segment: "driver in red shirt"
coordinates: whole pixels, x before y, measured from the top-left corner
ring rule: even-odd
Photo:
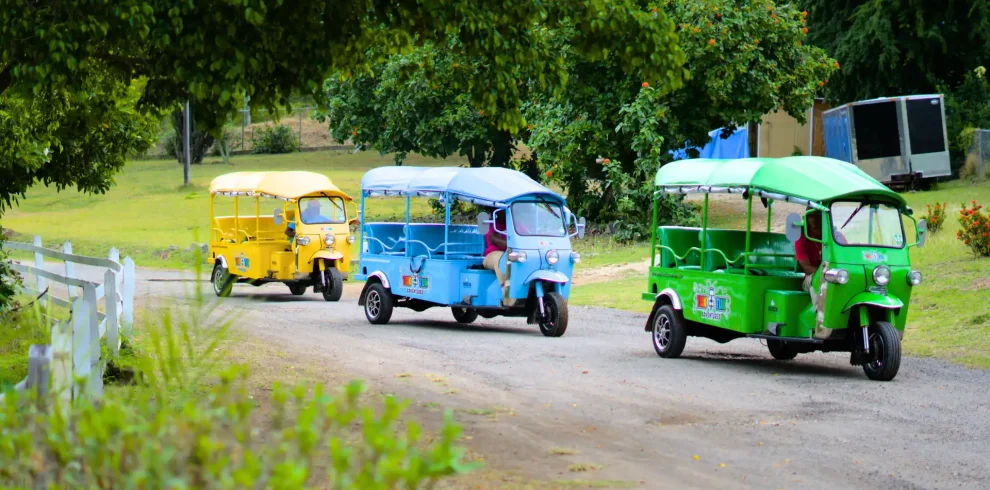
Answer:
[[[820,211],[814,210],[806,215],[806,222],[807,236],[803,233],[795,243],[795,253],[796,259],[805,277],[803,283],[803,289],[810,294],[816,313],[816,325],[821,326],[823,321],[824,293],[823,286],[820,291],[816,291],[812,284],[812,280],[815,273],[822,265],[822,243],[810,240],[808,237],[818,240],[822,240],[822,216]],[[825,282],[821,281],[822,287]]]

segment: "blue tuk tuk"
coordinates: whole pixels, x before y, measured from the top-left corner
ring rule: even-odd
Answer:
[[[472,323],[479,315],[485,318],[500,316],[527,317],[527,324],[538,324],[544,336],[559,337],[566,331],[568,319],[567,303],[574,264],[580,262],[580,254],[571,250],[570,237],[584,235],[585,220],[576,218],[566,207],[564,198],[519,172],[506,168],[412,167],[399,166],[373,169],[362,176],[360,216],[364,216],[368,197],[388,196],[406,199],[405,223],[362,223],[360,237],[362,251],[356,280],[366,280],[359,302],[371,324],[387,324],[395,307],[405,307],[420,312],[432,307],[451,307],[454,319],[461,323]],[[507,247],[498,263],[509,287],[504,290],[493,270],[484,268],[485,237],[490,227],[504,235]],[[444,223],[411,223],[409,209],[413,197],[438,199],[445,208]],[[451,224],[451,205],[456,201],[464,201],[493,210],[479,213],[475,224]]]

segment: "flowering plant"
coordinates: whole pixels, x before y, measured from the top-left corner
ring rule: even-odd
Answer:
[[[958,219],[963,229],[957,232],[957,239],[961,241],[972,249],[975,255],[990,256],[990,214],[985,214],[981,212],[983,205],[978,205],[976,200],[972,200],[971,206],[963,205]]]

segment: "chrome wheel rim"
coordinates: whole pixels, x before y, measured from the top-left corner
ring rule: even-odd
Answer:
[[[884,366],[883,359],[885,348],[882,337],[877,333],[872,333],[869,337],[869,341],[873,360],[868,363],[868,365],[871,370],[878,371],[882,370]]]
[[[654,327],[654,342],[657,348],[664,351],[670,345],[671,327],[670,320],[663,314],[657,316]]]
[[[213,276],[213,284],[216,294],[222,292],[223,270],[219,267],[215,269]]]
[[[377,318],[381,311],[381,297],[377,291],[370,291],[366,300],[366,308],[369,315],[373,318]]]

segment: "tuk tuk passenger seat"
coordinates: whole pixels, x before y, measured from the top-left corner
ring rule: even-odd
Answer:
[[[366,223],[364,226],[364,237],[367,243],[369,254],[386,255],[404,255],[405,251],[405,234],[404,229],[405,225],[401,223]]]
[[[657,245],[664,247],[659,249],[659,266],[669,268],[679,267],[687,269],[699,267],[700,262],[700,255],[698,251],[700,247],[700,228],[673,226],[662,226],[657,228]],[[683,260],[676,259],[675,254],[683,259]]]

